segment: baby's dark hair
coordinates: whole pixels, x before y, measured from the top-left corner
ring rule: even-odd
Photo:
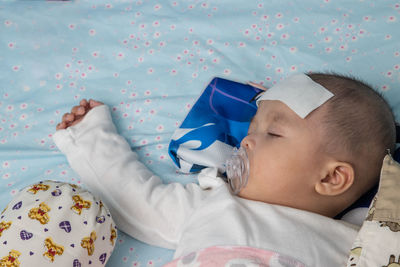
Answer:
[[[325,151],[333,155],[347,155],[352,158],[356,173],[356,180],[362,178],[366,187],[372,187],[378,179],[383,159],[389,149],[392,154],[395,150],[396,136],[396,131],[394,115],[389,105],[384,97],[367,84],[353,77],[330,73],[313,73],[308,75],[311,79],[325,87],[335,95],[325,103],[327,112],[323,116],[323,125],[325,134],[324,139],[325,142],[324,147]]]

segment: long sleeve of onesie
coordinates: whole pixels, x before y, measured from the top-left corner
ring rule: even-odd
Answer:
[[[117,133],[111,118],[107,105],[101,105],[89,111],[82,121],[76,125],[56,132],[53,138],[57,146],[66,156],[71,166],[94,194],[98,195],[109,208],[119,229],[132,236],[146,243],[171,249],[175,249],[185,222],[195,208],[208,194],[208,190],[202,190],[197,184],[191,184],[184,186],[178,183],[165,184],[139,161],[136,153],[132,151],[126,140]]]

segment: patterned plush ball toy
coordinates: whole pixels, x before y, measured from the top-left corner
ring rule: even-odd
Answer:
[[[109,258],[114,248],[117,235],[115,225],[107,208],[103,203],[86,190],[78,186],[68,183],[52,181],[42,181],[25,188],[20,191],[2,212],[0,218],[0,266],[55,266],[59,267],[104,266]]]

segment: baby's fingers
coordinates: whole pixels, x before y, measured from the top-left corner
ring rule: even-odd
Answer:
[[[91,99],[89,101],[89,105],[90,109],[91,109],[98,106],[103,105],[104,103]]]
[[[86,99],[82,99],[79,104],[81,105],[79,106],[82,106],[86,108],[88,105],[88,101]]]
[[[85,114],[86,112],[86,110],[84,106],[74,106],[71,111],[71,113],[75,115],[76,116],[81,116]]]
[[[67,128],[67,124],[64,122],[59,123],[56,127],[56,130],[66,129]]]
[[[68,123],[74,121],[75,117],[75,115],[70,113],[65,113],[62,118],[62,122],[64,122]]]
[[[73,126],[80,122],[84,118],[88,111],[95,107],[96,107],[104,104],[101,102],[90,99],[88,102],[86,99],[82,99],[79,104],[79,105],[75,106],[71,109],[71,113],[65,113],[62,118],[62,122],[60,123],[56,126],[56,130],[66,129],[67,128],[71,126]]]

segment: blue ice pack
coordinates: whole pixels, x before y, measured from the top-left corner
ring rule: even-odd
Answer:
[[[169,146],[169,154],[174,162],[181,172],[188,173],[197,172],[206,167],[216,167],[222,172],[224,172],[224,165],[226,160],[231,154],[233,147],[239,147],[241,141],[247,134],[250,121],[257,111],[257,107],[255,101],[251,101],[254,96],[258,94],[261,90],[250,85],[236,82],[220,78],[214,78],[208,85],[194,105],[180,126],[175,132],[172,137]]]

